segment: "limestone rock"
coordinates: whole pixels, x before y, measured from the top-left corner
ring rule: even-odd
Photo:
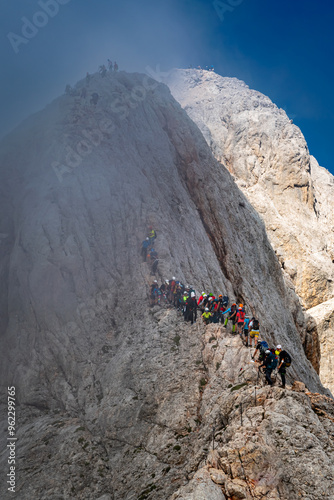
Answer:
[[[225,473],[220,470],[213,468],[209,468],[210,476],[213,482],[220,485],[224,485],[226,481],[227,477]]]
[[[235,78],[224,78],[212,72],[199,70],[175,70],[164,79],[171,89],[174,96],[199,127],[216,158],[231,172],[239,186],[264,220],[268,235],[283,268],[291,279],[306,308],[315,306],[333,297],[334,283],[333,251],[334,247],[334,177],[327,171],[319,166],[314,158],[310,157],[305,140],[299,128],[292,124],[284,111],[271,102],[269,98],[254,90]]]
[[[313,500],[334,495],[332,408],[322,394],[328,394],[305,355],[299,330],[304,324],[304,314],[298,298],[283,279],[281,267],[267,237],[263,222],[226,170],[214,159],[202,135],[167,89],[142,75],[120,73],[101,79],[100,74],[91,78],[90,88],[101,96],[97,105],[67,96],[60,97],[1,142],[0,155],[0,233],[9,235],[1,241],[0,267],[1,349],[0,381],[3,395],[11,385],[16,386],[18,455],[17,499],[86,500],[109,495],[112,500],[154,499],[225,500],[224,486],[212,481],[207,464],[214,436],[217,463],[235,486],[249,485],[260,498],[293,498],[294,493],[307,492]],[[251,360],[252,351],[219,325],[187,324],[176,310],[161,306],[149,307],[149,286],[152,279],[170,278],[174,275],[200,290],[228,293],[230,300],[242,301],[250,313],[261,317],[261,336],[272,344],[282,342],[295,360],[287,375],[289,384],[297,379],[303,381],[311,392],[319,393],[314,403],[307,394],[264,387]],[[161,259],[155,276],[140,256],[141,243],[150,222],[159,231],[155,246]],[[12,498],[3,481],[0,485],[0,499]],[[4,398],[0,399],[2,430],[6,429]],[[0,470],[7,470],[7,455],[0,454]],[[6,450],[6,432],[0,434],[2,450]]]
[[[320,369],[320,376],[324,386],[329,388],[334,393],[334,298],[306,311],[313,318],[316,323],[320,339],[321,360]]]
[[[299,381],[295,381],[293,384],[291,389],[296,392],[305,392],[306,390],[305,384]]]

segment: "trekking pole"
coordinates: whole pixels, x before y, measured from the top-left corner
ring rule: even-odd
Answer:
[[[242,407],[242,403],[240,403],[240,408],[241,422],[241,426],[243,426],[243,422]]]

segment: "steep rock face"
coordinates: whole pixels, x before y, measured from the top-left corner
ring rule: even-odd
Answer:
[[[268,235],[282,265],[293,282],[297,293],[301,298],[305,307],[310,308],[333,297],[334,268],[333,263],[334,233],[333,214],[333,177],[317,165],[315,159],[311,162],[306,142],[299,128],[292,124],[285,112],[273,104],[270,99],[234,78],[224,78],[212,72],[195,70],[176,70],[163,80],[169,85],[174,96],[199,127],[216,157],[235,177],[237,183],[264,220]]]
[[[282,342],[295,359],[288,380],[301,379],[311,391],[325,392],[316,374],[304,355],[303,343],[312,341],[312,335],[307,336],[305,318],[297,297],[284,282],[280,266],[268,240],[261,219],[237,187],[229,173],[216,162],[201,134],[166,88],[141,75],[116,74],[103,79],[95,74],[87,89],[100,95],[96,106],[87,99],[64,95],[25,123],[1,143],[1,192],[0,231],[2,237],[0,309],[7,312],[1,317],[1,377],[3,394],[8,386],[16,385],[19,445],[17,459],[20,465],[16,498],[128,500],[149,498],[166,499],[182,490],[206,461],[212,421],[210,410],[216,397],[229,398],[231,384],[238,384],[245,365],[250,363],[249,352],[237,338],[196,325],[185,325],[175,311],[148,307],[148,285],[153,278],[140,257],[140,245],[150,222],[158,229],[156,247],[160,258],[156,279],[175,276],[201,289],[227,292],[231,299],[242,300],[250,313],[261,317],[261,333],[270,343]],[[220,490],[207,480],[209,491],[219,499],[238,487],[236,470]],[[248,384],[256,383],[256,372],[250,364]],[[227,412],[222,398],[214,413]],[[1,470],[7,470],[7,456],[1,455]],[[1,498],[12,498],[2,483]],[[213,344],[206,335],[222,338]],[[202,391],[213,380],[215,389]],[[313,497],[320,498],[320,488]]]
[[[323,385],[333,391],[334,387],[334,360],[333,356],[334,350],[334,298],[326,302],[308,310],[308,314],[313,318],[316,323],[320,339],[321,360],[320,371],[319,375],[320,375]]]

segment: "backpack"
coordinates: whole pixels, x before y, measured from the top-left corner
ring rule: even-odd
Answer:
[[[253,322],[252,329],[257,331],[258,329],[259,331],[259,321],[256,319],[254,319]]]
[[[284,358],[284,362],[286,367],[292,366],[291,365],[292,360],[291,357],[287,352]]]
[[[278,361],[275,355],[271,352],[268,356],[270,359],[270,363],[268,363],[267,368],[269,368],[273,370],[277,367]]]
[[[245,318],[245,312],[241,310],[240,312],[239,310],[237,314],[239,314],[239,318],[241,322],[244,322]]]
[[[269,347],[266,341],[262,341],[258,343],[259,349],[261,353],[264,353],[268,348]]]
[[[227,306],[229,301],[229,297],[227,296],[223,296],[222,300],[222,304],[223,306]]]

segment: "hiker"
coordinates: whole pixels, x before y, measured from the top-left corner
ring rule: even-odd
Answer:
[[[173,300],[173,304],[175,308],[179,309],[180,301],[182,293],[182,286],[180,282],[178,281],[176,281],[175,293],[174,294]]]
[[[115,60],[114,67],[114,71],[117,72],[118,70],[118,65],[116,61]]]
[[[273,382],[271,378],[272,371],[276,368],[277,364],[277,359],[274,353],[272,353],[268,348],[265,352],[265,358],[263,362],[259,367],[259,369],[264,366],[265,370],[265,374],[267,383],[271,386],[273,385]]]
[[[246,313],[245,317],[243,329],[243,332],[245,345],[247,348],[249,344],[248,342],[249,326],[250,319],[248,315]]]
[[[89,86],[89,84],[91,76],[88,71],[86,74],[86,85]]]
[[[218,298],[213,300],[212,303],[211,311],[213,315],[212,316],[212,322],[215,323],[219,323],[220,316],[221,312],[222,298],[222,294],[220,294]]]
[[[245,313],[243,310],[243,306],[244,305],[240,304],[237,312],[236,315],[237,330],[240,336],[242,336],[242,331],[244,326],[245,318]]]
[[[113,70],[113,64],[111,60],[109,59],[107,60],[108,64],[108,68],[110,72],[111,71]]]
[[[143,258],[143,261],[146,262],[147,255],[148,251],[149,243],[149,239],[147,236],[145,240],[143,240],[142,245],[141,254]]]
[[[291,364],[291,356],[284,350],[282,350],[282,346],[277,344],[276,349],[279,353],[278,355],[279,359],[278,364],[278,372],[281,376],[282,383],[280,387],[285,388],[286,380],[286,368],[290,366]]]
[[[253,338],[254,340],[254,348],[259,337],[259,321],[254,317],[253,316],[249,325],[250,330],[249,335],[249,345],[252,349]]]
[[[174,293],[176,285],[176,278],[174,277],[173,276],[171,280],[169,280],[168,302],[169,301],[171,304],[174,300]]]
[[[224,325],[225,328],[227,328],[227,325],[229,320],[232,321],[232,331],[233,335],[235,331],[236,317],[237,311],[237,307],[236,303],[233,303],[230,308],[224,311],[223,314],[227,314],[228,312],[228,315],[225,320]]]
[[[201,295],[198,300],[197,305],[201,310],[203,313],[204,311],[204,307],[205,309],[204,302],[204,301],[207,296],[204,291],[203,291]]]
[[[151,285],[150,290],[150,305],[152,306],[156,304],[157,299],[158,283],[155,279]]]
[[[208,325],[211,321],[211,317],[212,315],[208,308],[206,307],[202,315],[203,321],[206,324],[204,325]]]
[[[99,95],[95,92],[91,95],[90,103],[95,105],[96,106],[99,99]]]
[[[197,304],[195,296],[195,292],[192,291],[186,302],[186,315],[185,320],[187,321],[191,321],[191,325],[192,324],[197,321]]]
[[[185,320],[186,316],[187,309],[186,306],[186,302],[188,298],[188,292],[184,291],[182,299],[182,310],[184,318]]]
[[[154,245],[153,244],[157,236],[156,232],[151,225],[149,228],[148,238],[149,236],[150,245]]]
[[[152,262],[151,275],[155,275],[155,273],[156,273],[159,260],[156,256]]]
[[[252,357],[253,360],[257,361],[262,363],[265,357],[265,351],[269,349],[268,343],[265,341],[258,341],[256,346],[255,351]],[[256,357],[257,352],[259,352],[259,355],[257,360],[255,360],[255,355]]]

